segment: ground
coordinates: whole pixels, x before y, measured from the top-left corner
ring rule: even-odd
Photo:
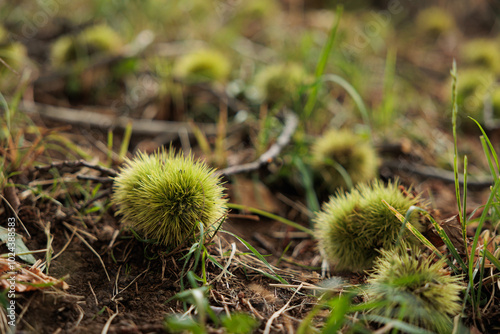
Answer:
[[[498,150],[500,97],[498,6],[487,1],[426,3],[367,1],[346,2],[341,9],[325,1],[259,1],[251,2],[185,0],[162,5],[156,1],[114,3],[96,1],[67,4],[56,1],[0,5],[0,67],[0,195],[0,225],[6,229],[15,217],[18,249],[25,246],[32,254],[17,254],[16,317],[17,333],[168,333],[178,321],[185,330],[197,333],[239,333],[226,322],[229,315],[247,314],[237,324],[256,323],[244,332],[301,333],[329,328],[341,297],[366,283],[367,272],[342,272],[326,262],[311,231],[313,214],[333,194],[310,163],[315,141],[330,128],[348,129],[371,145],[376,152],[377,178],[385,182],[397,180],[409,194],[420,194],[422,202],[459,251],[479,239],[476,261],[481,261],[484,277],[471,283],[463,272],[464,283],[481,292],[476,309],[468,301],[459,320],[473,333],[490,333],[500,330],[498,298],[494,291],[498,281],[498,202],[493,200],[491,209],[481,216],[492,191],[496,160],[487,158],[480,136],[485,134],[492,144],[491,151]],[[112,200],[114,178],[122,165],[140,151],[150,153],[161,147],[190,152],[220,172],[231,209],[217,233],[196,247],[186,244],[175,251],[143,239],[124,225]],[[467,155],[467,240],[463,239],[456,196],[454,168],[462,175]],[[2,306],[8,306],[10,250],[6,230],[2,230]],[[366,313],[349,309],[338,328],[345,333]],[[429,220],[424,236],[453,260]],[[363,323],[369,331],[389,332],[394,325],[371,322]],[[453,91],[457,93],[458,126],[452,127]],[[7,331],[8,312],[2,307],[0,332]],[[196,50],[218,50],[199,61]],[[458,85],[454,91],[451,70],[458,65]],[[351,303],[362,306],[366,297],[359,292]],[[488,260],[481,250],[484,245],[493,255]],[[480,129],[467,115],[477,118],[485,132]],[[427,9],[440,10],[437,18]],[[453,129],[458,133],[455,147]]]

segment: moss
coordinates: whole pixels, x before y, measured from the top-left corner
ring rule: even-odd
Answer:
[[[312,148],[312,166],[315,172],[321,180],[321,184],[331,193],[335,192],[340,187],[347,189],[350,184],[355,185],[362,182],[366,182],[375,178],[377,174],[377,156],[375,150],[369,141],[364,139],[348,130],[329,130],[320,138],[315,142]]]
[[[318,212],[313,220],[319,248],[323,249],[330,263],[334,264],[337,270],[361,271],[371,267],[380,249],[388,249],[392,248],[401,230],[402,224],[395,216],[393,212],[381,201],[384,200],[404,216],[411,206],[418,204],[418,198],[409,197],[399,190],[397,183],[390,183],[386,185],[377,180],[369,184],[361,184],[346,194],[339,192],[323,205],[322,210]],[[411,223],[422,232],[423,227],[419,220],[419,216],[416,214],[411,216]]]
[[[160,244],[173,248],[192,238],[199,228],[199,221],[207,228],[223,220],[227,210],[223,187],[218,176],[214,175],[214,171],[201,161],[197,161],[190,155],[186,156],[162,150],[150,156],[141,152],[134,160],[129,160],[115,179],[112,202],[118,207],[117,214],[123,215],[123,221],[129,226],[145,237],[155,239]]]
[[[463,288],[459,283],[460,277],[452,276],[444,270],[445,258],[435,261],[434,256],[427,257],[417,249],[411,247],[408,252],[405,248],[400,247],[392,250],[382,250],[381,255],[376,261],[374,268],[367,282],[369,284],[368,293],[370,300],[382,302],[385,306],[372,310],[377,314],[394,319],[401,319],[413,325],[440,333],[452,332],[452,322],[451,317],[457,315],[461,309],[461,303],[460,294]]]

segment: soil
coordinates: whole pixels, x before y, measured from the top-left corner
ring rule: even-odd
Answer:
[[[44,249],[47,244],[47,234],[49,230],[54,255],[61,251],[60,256],[51,261],[48,272],[50,276],[63,279],[69,286],[68,290],[52,289],[22,293],[17,300],[20,321],[17,329],[19,333],[99,333],[108,324],[108,333],[166,333],[164,322],[166,314],[184,313],[183,303],[173,297],[181,290],[181,273],[184,263],[179,254],[166,256],[161,249],[155,249],[133,237],[131,233],[120,226],[118,218],[113,216],[112,208],[101,216],[92,214],[82,215],[49,201],[34,201],[29,197],[21,201],[19,216],[32,237],[24,241],[29,249]],[[209,294],[210,305],[214,310],[234,312],[241,311],[251,314],[260,321],[260,329],[264,328],[268,319],[288,302],[292,308],[274,322],[273,332],[286,333],[297,327],[314,305],[315,298],[307,294],[294,294],[293,289],[273,286],[277,282],[236,262],[228,270],[235,276],[223,278],[212,284]],[[315,248],[315,242],[309,238],[293,239],[285,237],[292,230],[282,224],[254,216],[233,213],[221,228],[236,234],[253,245],[263,254],[270,255],[265,259],[280,268],[278,273],[292,285],[298,286],[302,283],[318,284],[321,280],[320,259]],[[424,182],[417,188],[425,194],[431,192],[439,205],[448,214],[454,211],[454,197],[448,194],[453,191],[452,185],[433,182]],[[238,243],[237,248],[240,253],[247,251],[243,245],[224,232],[219,232],[209,247],[209,253],[223,264],[227,261],[232,243]],[[352,284],[358,284],[364,282],[364,275],[334,273]],[[209,262],[207,266],[207,280],[212,281],[222,270]],[[276,201],[283,216],[300,216],[296,210]],[[240,261],[266,272],[262,264],[248,256]],[[282,261],[282,257],[293,260],[294,264]],[[5,210],[0,219],[5,220],[7,215]],[[282,232],[283,237],[277,238],[277,232]],[[76,227],[78,236],[72,233]],[[310,267],[305,269],[295,264]]]
[[[87,168],[62,168],[50,173],[37,171],[33,163],[24,165],[19,174],[12,175],[9,183],[16,184],[14,193],[0,204],[0,223],[14,215],[6,202],[20,204],[15,210],[30,236],[18,224],[17,228],[29,250],[53,249],[52,258],[44,269],[44,273],[67,284],[67,288],[51,286],[37,286],[16,295],[17,333],[124,333],[166,333],[165,316],[196,312],[174,296],[191,286],[184,273],[195,264],[182,258],[189,249],[184,248],[167,255],[166,250],[138,239],[122,225],[109,201],[112,183]],[[219,232],[207,246],[209,254],[223,266],[228,264],[227,273],[207,259],[206,273],[210,288],[207,293],[209,305],[218,316],[235,312],[243,312],[258,320],[257,331],[262,332],[270,320],[272,333],[293,333],[317,303],[317,298],[309,287],[321,285],[325,279],[334,278],[348,285],[363,284],[367,275],[337,272],[333,267],[326,278],[321,271],[322,259],[312,238],[286,225],[249,212],[233,210]],[[85,28],[55,21],[26,44],[32,61],[42,65],[35,83],[29,86],[22,98],[49,106],[95,111],[109,115],[156,121],[184,121],[190,107],[212,106],[217,117],[219,110],[227,107],[226,97],[220,100],[220,92],[205,85],[193,86],[180,100],[146,96],[130,111],[123,82],[112,83],[118,87],[108,96],[101,96],[93,91],[83,91],[73,96],[67,95],[68,77],[49,68],[51,39]],[[413,189],[431,203],[433,216],[440,222],[457,214],[454,183],[432,176],[424,176],[414,171],[385,164],[388,160],[424,166],[436,166],[437,150],[405,138],[392,143],[377,143],[381,158],[380,178],[387,181],[397,179],[405,186],[413,185]],[[282,161],[251,174],[238,175],[227,179],[228,195],[233,202],[268,211],[309,227],[310,219],[305,212],[304,193],[299,193],[294,184],[276,184],[266,186],[262,180],[284,165]],[[37,131],[56,133],[90,154],[93,163],[107,161],[106,148],[109,129],[113,130],[113,148],[116,152],[123,139],[123,131],[108,127],[104,129],[82,124],[81,119],[71,125],[49,118],[46,114],[35,112],[28,114],[19,111],[20,123],[37,125]],[[227,129],[227,161],[234,165],[256,160],[258,151],[250,144],[257,131],[251,125],[241,130]],[[469,155],[472,173],[483,174],[488,168],[476,130],[463,129],[460,140],[461,150]],[[81,155],[49,140],[52,147],[28,157],[39,165],[57,161],[81,159]],[[426,64],[436,58],[412,55],[416,47],[407,47],[410,57],[401,49],[401,59],[414,58],[436,76],[447,76],[452,56],[442,52],[435,56],[445,58],[437,64]],[[444,146],[452,142],[448,121],[446,129],[429,130],[439,121],[424,118],[435,113],[432,109],[414,112],[413,118],[422,121],[422,137],[433,138],[437,132]],[[131,136],[129,158],[138,149],[149,152],[171,141],[169,136],[143,134]],[[493,304],[480,322],[464,324],[483,333],[500,329],[499,306]],[[469,188],[467,212],[478,216],[489,194],[488,187]],[[87,82],[104,75],[100,69],[121,60],[112,56],[81,73]],[[225,231],[231,232],[248,242],[264,255],[272,269],[252,255],[242,243]],[[36,142],[38,133],[27,126],[21,133],[28,146]],[[236,118],[241,101],[229,101],[230,117]],[[415,86],[438,86],[426,76],[426,80],[416,80]],[[172,145],[179,148],[184,144],[182,136],[175,133]],[[499,141],[498,127],[488,134],[494,143]],[[210,320],[208,326],[209,333],[223,333]],[[96,189],[96,199],[90,202],[85,191]],[[441,98],[439,91],[426,87],[430,96]],[[287,281],[287,286],[268,276],[278,275]],[[45,261],[46,253],[33,254],[37,260]],[[371,99],[379,100],[382,92],[375,91]],[[217,140],[213,134],[206,139],[210,145]],[[471,224],[467,233],[473,236],[476,226]],[[199,276],[203,274],[199,267],[191,269]],[[78,179],[82,175],[92,177],[93,181]],[[339,102],[348,96],[343,93],[338,95]],[[87,210],[94,205],[100,206],[98,211]],[[2,244],[0,255],[9,251]],[[317,319],[320,328],[323,313]],[[258,112],[263,114],[268,111],[263,107]],[[115,170],[120,165],[113,158]],[[323,2],[315,0],[313,7]],[[200,153],[198,147],[193,147],[195,153]],[[38,193],[26,191],[34,188]],[[411,141],[411,148],[404,148]],[[231,263],[230,254],[235,251]]]

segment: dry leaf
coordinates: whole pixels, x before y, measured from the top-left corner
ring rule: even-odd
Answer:
[[[19,293],[38,290],[43,290],[52,287],[57,287],[64,290],[69,288],[68,284],[61,279],[57,279],[50,276],[45,275],[40,268],[41,260],[37,261],[34,265],[29,268],[24,268],[18,261],[10,261],[4,258],[0,258],[0,289],[5,290],[10,290],[12,278],[15,278],[14,290]]]
[[[465,254],[465,248],[461,225],[458,218],[458,214],[454,216],[446,219],[440,222],[439,225],[442,227],[452,243],[460,254]]]

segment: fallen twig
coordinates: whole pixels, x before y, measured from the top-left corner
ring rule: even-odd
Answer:
[[[298,123],[298,119],[296,115],[289,111],[286,115],[285,125],[283,131],[280,135],[275,143],[264,153],[256,160],[250,163],[228,167],[224,169],[218,171],[219,174],[226,176],[242,173],[254,171],[259,169],[267,165],[273,161],[281,152],[284,147],[290,142],[291,138],[295,131],[297,127]]]
[[[107,183],[112,183],[113,181],[113,179],[109,177],[98,177],[87,175],[77,175],[77,179],[82,180],[92,181],[94,182],[106,184]]]
[[[271,330],[272,322],[277,318],[284,312],[286,311],[291,301],[295,296],[301,289],[303,287],[303,283],[300,284],[300,285],[289,300],[288,301],[282,308],[274,313],[268,320],[265,327],[264,334],[269,334]]]
[[[155,120],[135,119],[123,116],[118,117],[95,112],[55,106],[24,101],[19,106],[20,111],[31,114],[36,113],[45,118],[69,124],[89,126],[106,130],[113,128],[119,129],[124,131],[130,122],[132,124],[133,134],[140,135],[156,136],[168,134],[178,134],[181,132],[192,134],[193,132],[189,122],[180,122]],[[209,123],[196,124],[207,135],[217,135],[217,125]],[[233,131],[240,129],[236,126]]]
[[[95,164],[90,163],[84,160],[76,160],[74,161],[68,161],[54,162],[49,165],[43,166],[35,166],[35,170],[36,169],[41,172],[47,172],[53,168],[62,169],[60,168],[66,167],[74,169],[76,168],[85,167],[96,170],[102,173],[112,177],[116,176],[118,174],[115,170],[108,168]]]
[[[387,161],[383,163],[382,167],[388,168],[393,171],[401,171],[423,177],[439,180],[449,183],[454,183],[455,180],[453,171],[444,170],[439,168],[421,165],[404,161]],[[471,188],[487,188],[493,185],[493,180],[488,177],[479,177],[475,178],[468,175],[467,182],[467,186]],[[463,186],[463,175],[459,175],[459,183]]]

